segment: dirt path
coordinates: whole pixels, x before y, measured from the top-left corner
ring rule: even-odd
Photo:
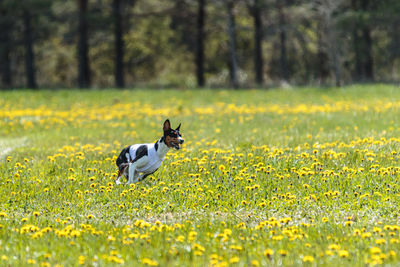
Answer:
[[[14,138],[10,139],[6,138],[0,138],[0,160],[4,159],[7,156],[15,149],[19,147],[24,146],[26,141],[26,138]]]

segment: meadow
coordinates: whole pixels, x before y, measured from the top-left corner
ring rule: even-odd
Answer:
[[[372,85],[329,89],[299,88],[295,90],[132,90],[78,91],[72,90],[48,91],[9,91],[0,93],[0,266],[303,266],[331,266],[400,265],[400,184],[400,87],[385,85]],[[167,117],[175,127],[182,122],[181,131],[185,140],[182,151],[169,151],[161,169],[138,184],[117,186],[114,182],[117,172],[115,160],[122,148],[129,144],[154,142],[162,136],[162,124]]]

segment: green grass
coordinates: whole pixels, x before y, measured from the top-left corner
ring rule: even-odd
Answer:
[[[398,87],[376,85],[328,89],[300,88],[296,90],[242,91],[210,90],[108,91],[12,91],[0,93],[0,264],[7,266],[25,265],[56,266],[152,265],[199,266],[211,265],[256,266],[296,266],[300,265],[353,266],[380,264],[398,265],[400,244],[399,204],[400,150],[400,92]],[[162,135],[162,123],[167,117],[175,127],[180,121],[185,144],[183,150],[170,152],[159,170],[144,181],[132,186],[118,186],[114,184],[116,173],[115,159],[123,147],[134,143],[154,142]]]

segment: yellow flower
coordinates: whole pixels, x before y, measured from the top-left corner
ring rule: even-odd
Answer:
[[[7,218],[8,217],[7,213],[3,212],[0,212],[0,217],[3,218]]]
[[[190,233],[189,231],[188,238],[189,243],[190,242],[195,240],[197,236],[197,232],[193,231],[191,231]]]
[[[347,258],[349,256],[349,252],[345,250],[339,250],[338,253],[339,256],[343,258]]]
[[[340,249],[340,245],[336,244],[332,244],[328,246],[328,249],[333,250],[339,250]]]
[[[28,259],[27,262],[29,264],[36,264],[36,260],[32,259]]]
[[[240,261],[239,257],[236,256],[232,257],[229,261],[229,263],[234,264],[234,263],[238,263]]]
[[[264,256],[271,257],[274,253],[275,252],[271,249],[265,249],[264,252]]]
[[[142,258],[142,263],[149,266],[158,266],[158,262],[156,261],[154,261],[148,258],[144,258],[143,260]]]
[[[185,241],[185,237],[183,235],[179,235],[176,239],[177,242],[184,242]]]
[[[330,256],[334,255],[334,252],[330,250],[326,250],[325,253],[326,255]]]
[[[278,253],[282,256],[287,256],[288,255],[288,251],[286,250],[281,249],[281,250],[278,251]]]
[[[203,252],[201,251],[195,250],[194,253],[195,256],[202,256],[203,254]]]
[[[370,249],[370,253],[373,254],[377,254],[381,253],[381,249],[377,247],[371,247]]]
[[[386,242],[386,240],[384,239],[378,239],[374,241],[376,242],[376,244],[380,245],[381,244],[385,244]]]
[[[345,224],[345,226],[351,226],[353,223],[353,221],[346,221]]]
[[[198,244],[194,244],[193,247],[194,250],[197,250],[203,252],[205,251],[205,249],[202,245]]]
[[[303,262],[311,262],[309,263],[314,262],[314,257],[309,255],[307,255],[303,257]]]
[[[258,261],[256,260],[252,260],[251,263],[251,265],[256,267],[260,265]]]

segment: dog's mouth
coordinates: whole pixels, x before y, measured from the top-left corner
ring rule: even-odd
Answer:
[[[170,141],[170,145],[177,150],[181,149],[180,148],[180,147],[179,143],[171,142]]]

